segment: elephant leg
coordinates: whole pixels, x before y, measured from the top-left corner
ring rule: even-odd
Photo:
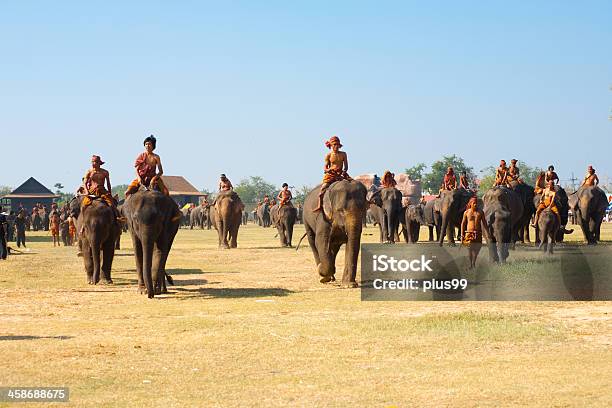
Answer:
[[[81,246],[85,268],[87,276],[87,281],[89,285],[94,284],[93,277],[93,272],[94,268],[91,248],[88,242],[84,242],[84,240],[81,240]]]
[[[135,254],[137,274],[138,278],[138,289],[139,293],[144,294],[145,292],[145,285],[143,275],[143,254],[142,243],[139,238],[136,237],[135,234],[132,234],[133,238],[134,254]]]
[[[498,254],[497,243],[495,240],[491,240],[491,242],[488,242],[489,255],[492,262],[499,263],[500,261]]]
[[[323,227],[318,230],[315,239],[316,246],[320,259],[320,263],[318,263],[318,272],[321,277],[320,283],[326,283],[332,281],[335,274],[335,265],[330,255],[330,250],[331,240],[329,228]]]
[[[315,232],[306,225],[306,234],[309,244],[314,256],[317,267],[320,263],[320,257],[317,249],[315,237]]]
[[[93,262],[94,269],[93,270],[93,283],[98,284],[100,280],[101,268],[101,250],[102,248],[101,243],[96,240],[94,240],[91,245],[91,250]]]
[[[434,227],[432,226],[428,226],[429,232],[429,242],[433,242],[434,240]]]
[[[153,281],[155,295],[159,295],[162,294],[164,283],[165,285],[165,274],[164,270],[162,266],[162,260],[164,257],[163,251],[160,248],[160,242],[158,241],[155,245],[153,249],[151,269],[152,283]]]
[[[240,219],[237,219],[235,223],[230,228],[230,248],[237,248],[237,238],[240,225]]]
[[[361,235],[361,231],[351,231],[349,225],[348,239],[345,250],[345,267],[342,282],[344,287],[349,288],[354,288],[358,286],[356,280],[357,266],[360,248]]]
[[[113,282],[111,278],[111,273],[112,265],[114,258],[115,245],[116,241],[110,238],[103,246],[102,250],[103,256],[102,270],[103,274],[104,282],[107,284],[112,284]]]

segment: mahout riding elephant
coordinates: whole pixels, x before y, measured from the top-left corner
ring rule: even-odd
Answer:
[[[578,189],[572,197],[570,201],[570,205],[572,210],[575,215],[577,223],[582,229],[585,241],[588,245],[595,245],[600,239],[600,234],[601,224],[605,215],[606,210],[609,204],[605,192],[597,186],[583,186]]]
[[[166,291],[166,262],[174,240],[179,228],[182,214],[174,200],[157,191],[143,190],[130,195],[122,207],[122,214],[126,217],[133,242],[140,293],[146,292],[149,299]]]
[[[345,254],[345,264],[342,283],[346,287],[357,287],[356,278],[357,264],[360,248],[362,228],[362,222],[367,206],[366,196],[367,191],[364,185],[357,181],[342,180],[334,183],[328,188],[323,201],[323,211],[312,211],[318,206],[320,185],[310,192],[304,202],[304,223],[309,243],[313,253],[318,272],[321,277],[321,283],[335,281],[336,266],[335,265],[336,257],[342,245],[346,243]]]
[[[496,186],[487,191],[483,197],[485,218],[489,227],[488,235],[492,241],[488,243],[489,253],[491,260],[495,262],[505,262],[509,255],[509,247],[518,241],[518,231],[522,217],[523,211],[523,205],[520,196],[514,191],[504,186]]]
[[[276,227],[280,241],[282,247],[292,247],[292,241],[294,226],[297,220],[297,209],[291,204],[287,204],[279,209],[279,204],[275,204],[270,210],[272,224]]]
[[[210,218],[212,224],[218,232],[219,244],[219,248],[229,249],[230,248],[237,248],[237,239],[238,233],[242,220],[242,213],[244,206],[240,198],[236,192],[232,191],[223,191],[218,194],[214,205],[210,209]]]
[[[429,232],[429,236],[428,241],[433,242],[434,240],[434,229],[436,234],[435,241],[439,241],[440,237],[441,227],[442,221],[441,217],[440,212],[437,208],[439,207],[437,202],[437,198],[429,201],[424,205],[422,205],[423,211],[423,215],[424,225],[428,226]]]
[[[408,243],[416,243],[419,241],[420,229],[421,225],[426,224],[424,218],[424,206],[420,204],[415,205],[409,205],[405,210],[405,221],[406,229],[408,237]]]
[[[388,187],[373,191],[369,191],[367,195],[367,199],[370,203],[370,211],[377,224],[379,225],[381,243],[395,243],[398,238],[398,230],[401,223],[399,219],[403,218],[402,193],[397,189],[393,187]]]
[[[270,227],[271,223],[270,214],[270,207],[268,203],[262,203],[257,209],[257,216],[259,225],[265,228],[266,228]]]
[[[553,250],[557,237],[558,231],[560,228],[560,223],[557,216],[550,208],[546,208],[539,215],[537,226],[538,232],[539,248],[548,253],[553,255]]]
[[[562,187],[558,186],[556,188],[555,203],[560,215],[560,225],[557,229],[555,242],[564,242],[564,235],[573,233],[573,229],[569,230],[565,228],[569,221],[569,199],[565,190]],[[538,194],[533,197],[534,209],[539,206],[542,196],[541,194]],[[536,225],[536,244],[540,244],[540,234],[538,225]]]
[[[468,201],[475,194],[471,191],[461,188],[462,189],[444,190],[440,193],[440,197],[434,201],[434,211],[440,212],[441,225],[439,239],[439,245],[442,246],[444,241],[446,235],[450,245],[455,246],[455,227],[459,232],[464,212],[465,212]]]
[[[115,251],[115,246],[120,233],[120,226],[116,218],[115,211],[100,199],[94,199],[91,204],[82,209],[81,204],[85,196],[77,196],[70,201],[70,212],[74,220],[78,238],[78,245],[83,257],[88,283],[96,285],[100,282],[102,272],[105,283],[112,284],[111,272]]]

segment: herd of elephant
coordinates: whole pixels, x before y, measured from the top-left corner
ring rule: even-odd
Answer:
[[[331,184],[323,198],[323,211],[313,211],[318,207],[320,187],[316,187],[307,195],[300,215],[294,206],[272,207],[267,209],[271,225],[276,226],[282,246],[291,247],[294,225],[298,219],[302,218],[308,240],[322,284],[335,281],[336,269],[336,258],[341,246],[345,244],[345,263],[341,284],[346,287],[356,287],[356,275],[363,225],[368,213],[377,221],[381,234],[381,242],[396,242],[402,234],[407,242],[417,243],[421,224],[430,227],[429,241],[433,241],[433,231],[437,232],[437,240],[442,245],[446,236],[452,246],[468,201],[473,192],[461,189],[442,192],[439,197],[422,205],[402,206],[402,194],[396,188],[384,188],[373,194],[360,181],[344,180]],[[132,194],[120,207],[120,213],[124,217],[133,242],[139,290],[150,298],[167,291],[166,282],[172,283],[165,269],[167,258],[181,223],[185,223],[185,215],[171,198],[155,191],[146,190]],[[538,203],[533,188],[525,184],[518,184],[514,188],[494,187],[486,193],[481,201],[489,227],[491,259],[498,262],[505,262],[510,244],[528,241],[528,225]],[[115,249],[123,228],[115,221],[116,213],[101,200],[94,200],[91,205],[81,209],[82,197],[75,197],[70,204],[71,213],[76,219],[80,250],[82,254],[89,284],[98,284],[102,274],[105,282],[112,283],[111,272]],[[570,197],[561,189],[557,195],[561,224],[549,209],[542,212],[538,224],[540,241],[548,244],[550,251],[554,242],[562,241],[570,207],[582,229],[587,243],[594,244],[599,240],[599,233],[607,202],[605,194],[597,187],[583,187]],[[213,227],[217,230],[219,248],[236,248],[239,228],[245,221],[243,203],[234,191],[220,192],[213,206],[194,208],[189,215],[200,227]]]
[[[446,238],[450,244],[454,246],[456,236],[454,231],[459,230],[468,201],[475,195],[472,191],[461,189],[442,191],[438,197],[425,203],[403,207],[401,194],[396,188],[384,188],[376,192],[369,192],[368,201],[373,202],[368,211],[369,218],[379,225],[381,243],[390,243],[398,241],[401,234],[407,243],[416,243],[419,239],[420,226],[424,225],[429,227],[429,241],[434,241],[434,230],[440,246]],[[508,248],[518,242],[529,243],[529,226],[541,199],[541,195],[536,194],[533,187],[523,183],[514,183],[511,187],[497,186],[489,189],[479,201],[479,208],[483,209],[488,226],[489,248],[491,259],[496,262],[504,262],[509,256]],[[600,238],[600,229],[608,203],[605,192],[595,185],[581,188],[569,196],[563,188],[559,187],[555,198],[560,217],[556,216],[550,208],[544,209],[540,215],[535,230],[536,244],[545,251],[552,253],[554,244],[563,241],[564,235],[574,231],[566,229],[570,209],[576,222],[581,227],[586,244],[596,244]]]

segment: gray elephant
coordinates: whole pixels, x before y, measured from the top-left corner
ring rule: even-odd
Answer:
[[[360,248],[363,218],[366,211],[366,197],[367,191],[364,185],[357,181],[342,180],[334,183],[328,188],[323,200],[323,211],[313,211],[318,206],[320,186],[311,191],[306,198],[304,205],[304,223],[307,237],[315,259],[321,283],[335,281],[336,266],[335,265],[336,257],[342,245],[346,243],[345,254],[345,264],[342,282],[344,287],[357,287],[356,280],[357,264]]]
[[[538,230],[538,234],[539,248],[548,253],[553,255],[553,250],[557,237],[558,230],[560,229],[560,223],[557,216],[550,208],[546,208],[540,213],[537,224]]]
[[[435,241],[438,241],[440,238],[441,222],[441,216],[438,207],[437,199],[433,200],[427,201],[425,205],[422,205],[423,211],[423,224],[427,226],[429,230],[429,236],[428,241],[433,242],[434,240],[434,230],[435,232]]]
[[[136,192],[128,197],[122,207],[122,214],[126,217],[128,226],[133,242],[140,293],[146,292],[149,298],[154,298],[154,296],[166,292],[166,273],[165,268],[167,259],[175,237],[178,231],[182,214],[174,200],[160,192],[147,190]]]
[[[78,245],[82,254],[89,284],[99,284],[101,277],[101,271],[104,276],[104,281],[108,284],[112,284],[111,271],[114,258],[116,242],[120,234],[120,227],[116,219],[115,211],[100,199],[94,199],[89,205],[82,209],[83,196],[73,197],[70,203],[70,213],[76,220],[75,225],[78,237]]]
[[[405,210],[405,222],[408,239],[408,243],[416,243],[419,241],[420,231],[421,225],[425,225],[424,214],[424,206],[420,204],[418,205],[409,205]]]
[[[450,245],[455,246],[455,229],[459,231],[463,216],[469,200],[474,194],[472,191],[466,190],[462,189],[446,190],[442,191],[439,198],[434,201],[434,211],[439,211],[441,224],[439,239],[439,245],[442,246],[446,235]]]
[[[583,186],[578,189],[570,201],[570,206],[576,218],[577,223],[582,229],[585,241],[588,245],[595,245],[600,239],[600,234],[601,224],[605,215],[606,210],[609,204],[605,192],[597,186]]]
[[[375,221],[379,226],[381,243],[395,243],[398,238],[398,229],[403,220],[402,193],[397,189],[393,187],[381,188],[383,189],[368,192],[367,199],[370,203],[370,212]]]
[[[218,194],[214,205],[210,209],[210,218],[212,224],[218,232],[219,244],[219,248],[229,249],[230,248],[237,248],[237,239],[238,233],[242,220],[242,214],[244,206],[240,198],[236,192],[230,191],[223,191]]]
[[[512,181],[511,186],[512,190],[519,196],[523,205],[523,214],[520,220],[517,229],[518,240],[523,243],[530,242],[529,231],[532,216],[535,214],[536,209],[536,205],[534,205],[534,200],[535,194],[534,187],[524,183],[516,181]]]
[[[483,197],[485,218],[489,227],[488,235],[492,241],[488,243],[490,258],[495,262],[505,262],[509,255],[509,247],[518,241],[518,232],[524,209],[520,196],[511,189],[501,186],[496,186],[487,191]]]
[[[285,205],[279,209],[279,204],[275,204],[270,210],[272,223],[277,229],[280,240],[281,246],[286,247],[292,247],[292,241],[294,226],[297,220],[297,209],[291,204]]]
[[[271,223],[270,214],[270,207],[268,203],[262,203],[257,209],[257,216],[259,225],[265,228],[266,228],[270,227]]]

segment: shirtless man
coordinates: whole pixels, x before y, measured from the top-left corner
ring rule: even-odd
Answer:
[[[461,223],[461,230],[462,244],[468,248],[469,254],[470,265],[469,269],[474,269],[476,266],[476,261],[482,246],[483,230],[483,226],[485,234],[488,234],[488,226],[483,211],[477,208],[477,197],[472,197],[469,201]]]
[[[457,188],[457,182],[456,175],[455,175],[453,167],[449,166],[443,180],[443,190],[453,190]]]
[[[381,183],[382,188],[394,188],[397,184],[397,183],[394,177],[395,176],[391,171],[387,170],[384,174]]]
[[[549,181],[553,181],[556,184],[560,183],[559,182],[559,178],[557,174],[553,165],[549,165],[547,173],[546,171],[545,181],[546,185]]]
[[[112,208],[115,208],[115,203],[110,192],[112,189],[110,179],[109,172],[101,167],[104,163],[99,156],[93,154],[91,161],[92,166],[87,172],[83,178],[83,184],[80,190],[84,192],[85,195],[81,204],[83,209],[91,204],[96,197],[101,199]],[[90,196],[94,196],[93,200]]]
[[[286,205],[290,205],[291,203],[292,197],[293,199],[292,194],[287,183],[282,184],[282,189],[279,193],[277,198],[279,201],[278,213],[280,213],[282,207]]]
[[[130,195],[138,191],[141,185],[148,189],[152,190],[156,188],[165,195],[169,197],[169,193],[161,178],[163,174],[163,169],[160,156],[152,152],[156,149],[156,138],[152,135],[144,139],[145,152],[142,153],[136,158],[135,165],[137,177],[129,186],[125,194],[127,199]]]
[[[466,190],[470,190],[469,183],[469,182],[466,171],[462,171],[460,175],[459,186],[459,188],[465,189]]]
[[[599,184],[599,180],[597,175],[595,173],[595,169],[590,165],[589,167],[588,165],[587,173],[580,187],[587,186],[596,186]]]
[[[505,160],[501,160],[500,163],[499,167],[496,169],[495,182],[494,186],[506,186],[507,182],[508,174],[508,169]]]
[[[218,190],[219,192],[226,191],[233,191],[233,186],[231,182],[226,176],[225,174],[221,174],[220,179]]]
[[[508,171],[506,183],[509,188],[513,187],[512,186],[511,183],[513,182],[522,183],[522,180],[520,178],[520,171],[518,167],[517,166],[517,160],[512,158],[510,168],[509,166]]]
[[[348,161],[347,154],[344,152],[339,150],[342,146],[340,140],[337,136],[333,136],[329,140],[325,142],[326,148],[333,150],[325,156],[324,176],[320,190],[318,207],[312,211],[316,212],[323,210],[323,198],[326,191],[334,182],[345,180],[352,180],[348,174]]]
[[[57,212],[52,212],[50,216],[49,227],[49,229],[51,233],[53,241],[53,247],[60,246],[60,234],[59,236],[60,228],[60,220],[59,213]]]
[[[560,214],[555,202],[556,194],[556,189],[555,184],[552,180],[547,183],[547,187],[543,190],[541,199],[535,215],[534,220],[532,227],[536,227],[538,223],[539,217],[542,211],[547,208],[550,208],[553,213],[557,216],[560,227],[561,225],[561,221]]]

